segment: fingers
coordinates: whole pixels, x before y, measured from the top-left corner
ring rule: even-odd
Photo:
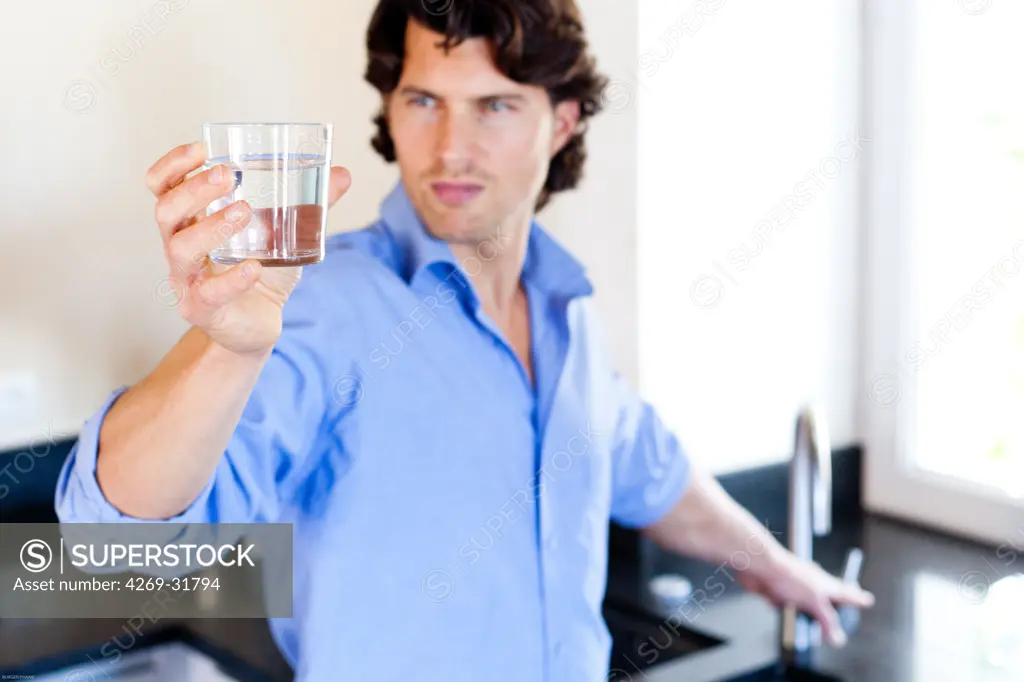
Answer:
[[[259,278],[262,267],[257,260],[247,260],[218,275],[210,276],[196,286],[195,294],[199,302],[210,310],[214,310],[225,305],[237,296],[250,289]]]
[[[860,608],[868,608],[874,605],[875,599],[873,594],[865,590],[858,584],[854,582],[847,582],[836,576],[826,572],[822,568],[821,573],[825,578],[826,583],[825,590],[833,603],[840,606],[848,605]]]
[[[847,642],[847,637],[842,627],[838,613],[829,599],[820,595],[813,603],[810,611],[812,616],[821,624],[823,634],[830,644],[836,647],[843,647]]]
[[[192,177],[161,195],[156,203],[155,216],[163,240],[166,244],[176,231],[188,223],[191,219],[204,212],[212,201],[230,192],[234,186],[234,175],[229,169],[221,164]]]
[[[206,156],[205,144],[201,142],[194,142],[189,144],[181,145],[173,149],[158,160],[147,172],[144,182],[154,195],[159,196],[169,189],[178,185],[188,173],[199,167],[205,162]]]
[[[856,584],[845,582],[834,576],[828,575],[828,586],[816,594],[812,607],[812,614],[822,625],[823,633],[831,644],[838,647],[845,646],[847,639],[836,606],[848,605],[863,608],[871,607],[875,600],[873,595]]]
[[[833,594],[832,601],[840,605],[849,605],[861,608],[869,608],[874,605],[875,601],[874,595],[855,584],[838,581],[838,585]]]
[[[212,250],[224,244],[233,236],[245,228],[250,221],[252,214],[251,209],[246,201],[238,201],[175,234],[166,242],[168,260],[173,272],[194,276],[199,274],[204,268],[206,257]]]
[[[333,206],[347,191],[351,185],[351,175],[347,169],[340,167],[332,167],[330,173],[328,203],[329,208]]]

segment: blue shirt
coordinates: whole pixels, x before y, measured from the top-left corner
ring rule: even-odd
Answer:
[[[301,682],[334,682],[338,679],[453,682],[481,680],[595,682],[606,677],[611,642],[600,612],[606,581],[609,518],[631,528],[658,521],[681,497],[689,477],[689,462],[675,438],[615,372],[595,317],[591,286],[581,266],[534,221],[522,276],[529,307],[535,383],[530,381],[502,332],[481,308],[468,276],[482,266],[471,257],[458,262],[447,244],[428,235],[400,183],[383,202],[380,221],[364,230],[329,237],[325,262],[309,268],[283,310],[284,328],[212,479],[195,502],[173,522],[290,522],[294,530],[294,618],[270,620],[273,636]],[[56,494],[57,513],[63,522],[131,521],[106,501],[95,479],[98,434],[103,417],[121,389],[85,425],[61,473]],[[500,239],[477,250],[482,261],[504,246]]]

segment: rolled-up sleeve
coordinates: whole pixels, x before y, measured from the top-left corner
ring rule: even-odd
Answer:
[[[616,373],[613,381],[618,407],[618,415],[613,444],[613,490],[611,516],[620,525],[633,528],[648,526],[660,520],[682,497],[690,478],[690,460],[674,434],[668,430],[651,405],[639,398],[628,386],[625,380]]]
[[[240,523],[274,521],[279,517],[283,497],[298,476],[316,462],[317,449],[326,446],[323,428],[328,416],[336,416],[337,401],[332,399],[332,385],[338,374],[337,367],[326,367],[322,348],[333,332],[326,327],[334,326],[317,301],[316,293],[301,283],[285,307],[283,333],[263,369],[227,447],[214,472],[199,496],[182,513],[160,522],[197,523]],[[110,394],[100,410],[86,422],[60,473],[55,494],[55,506],[59,520],[66,523],[142,521],[122,513],[107,500],[98,484],[96,474],[100,429],[110,408],[126,389],[122,388]]]
[[[66,523],[99,522],[125,522],[142,520],[123,514],[107,500],[99,486],[96,476],[96,468],[100,430],[104,419],[114,403],[128,388],[123,387],[111,392],[98,412],[85,423],[60,472],[55,493],[55,508],[60,521]],[[212,478],[195,502],[180,514],[164,521],[181,523],[204,522],[209,520],[205,515],[207,502],[214,484]]]

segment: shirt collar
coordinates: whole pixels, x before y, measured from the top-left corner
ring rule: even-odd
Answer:
[[[381,204],[381,218],[391,233],[398,248],[398,265],[401,276],[410,285],[421,271],[437,263],[447,263],[465,276],[464,269],[459,265],[447,242],[433,237],[422,223],[400,180]],[[567,299],[589,295],[594,291],[582,265],[533,219],[522,275],[523,281],[551,294]]]
[[[391,233],[398,248],[398,261],[399,271],[404,280],[411,284],[416,275],[421,271],[436,263],[446,263],[457,267],[454,255],[447,242],[435,238],[425,229],[400,180],[381,204],[381,218]]]
[[[593,294],[593,288],[582,264],[565,249],[533,219],[522,276],[524,281],[566,300]]]

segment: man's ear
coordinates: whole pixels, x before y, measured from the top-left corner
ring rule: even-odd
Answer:
[[[578,100],[566,100],[559,103],[554,110],[554,118],[555,122],[550,155],[552,158],[559,153],[576,131],[580,118],[580,104]]]

